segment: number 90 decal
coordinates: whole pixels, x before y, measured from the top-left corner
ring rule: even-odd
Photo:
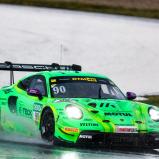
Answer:
[[[60,86],[58,87],[56,86],[52,88],[52,89],[54,93],[54,94],[65,93],[66,92],[66,88],[64,86]]]

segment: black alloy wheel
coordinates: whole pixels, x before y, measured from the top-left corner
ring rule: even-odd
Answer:
[[[50,109],[46,109],[42,115],[41,119],[40,128],[41,135],[42,139],[44,139],[46,141],[53,143],[54,141],[54,139],[55,125],[53,113]]]

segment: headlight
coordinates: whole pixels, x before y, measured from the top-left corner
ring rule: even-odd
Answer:
[[[150,116],[152,120],[157,121],[159,121],[159,111],[155,110],[154,108],[150,108],[149,113]]]
[[[78,108],[79,107],[68,105],[70,106],[66,106],[65,111],[68,117],[74,119],[81,119],[83,115],[82,111]]]

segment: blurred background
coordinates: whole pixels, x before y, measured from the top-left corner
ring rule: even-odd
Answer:
[[[55,62],[65,64],[73,64],[73,63],[82,65],[84,71],[104,74],[113,80],[121,89],[125,93],[128,91],[133,91],[139,96],[145,96],[149,99],[153,100],[153,104],[158,105],[159,84],[158,80],[159,76],[158,70],[159,66],[158,50],[159,50],[159,0],[0,0],[0,15],[1,19],[0,28],[0,56],[1,62],[10,61],[20,63],[37,63],[50,64]],[[0,86],[9,85],[9,72],[1,72]],[[16,73],[16,80],[22,77],[27,73]]]
[[[141,16],[158,18],[159,16],[159,1],[157,0],[0,0],[1,3],[21,4],[24,5],[33,5],[45,7],[61,8],[66,9],[82,10],[89,11],[98,12],[102,12],[116,14],[123,14],[128,15]]]

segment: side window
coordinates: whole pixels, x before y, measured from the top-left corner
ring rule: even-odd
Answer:
[[[21,89],[25,91],[27,91],[29,89],[37,89],[41,92],[43,96],[47,96],[46,82],[44,77],[40,75],[34,75],[36,76],[32,76],[23,80],[24,81],[20,81],[17,86]]]
[[[34,76],[34,77],[31,81],[31,83],[30,83],[28,88],[31,89],[37,89],[41,92],[43,96],[46,96],[47,94],[46,84],[45,79],[44,77],[39,75],[40,76]]]
[[[101,87],[104,94],[110,94],[108,88],[108,86],[104,84],[101,84]]]
[[[31,82],[33,78],[34,77],[29,77],[19,82],[17,86],[21,89],[25,91],[27,91],[27,89],[28,89]]]

